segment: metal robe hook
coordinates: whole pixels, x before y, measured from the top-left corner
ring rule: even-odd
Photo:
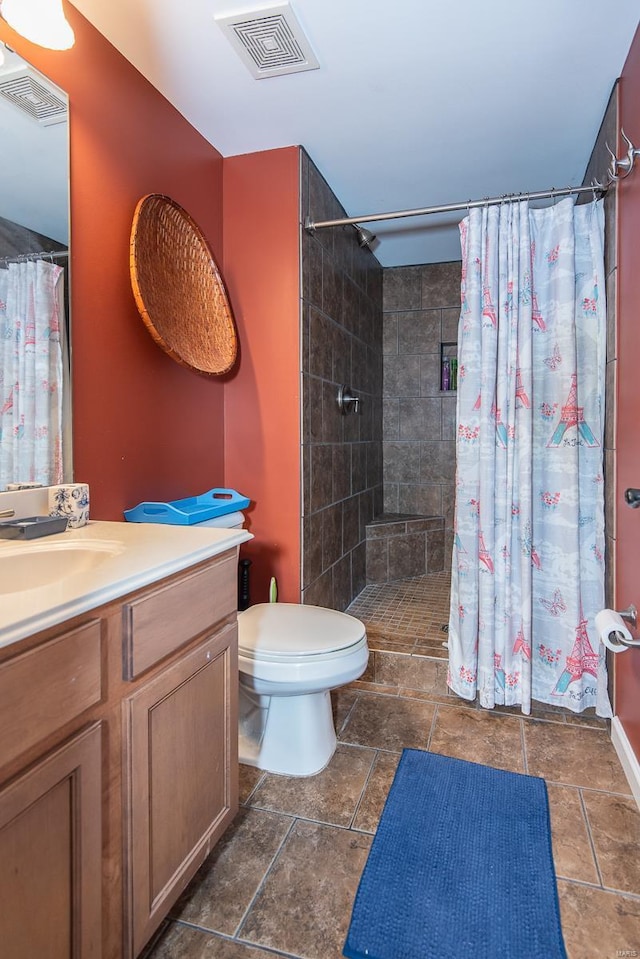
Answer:
[[[615,182],[618,178],[616,174],[616,170],[618,162],[615,153],[611,149],[608,143],[609,142],[605,142],[605,147],[611,158],[610,164],[606,172],[608,178],[610,182]]]
[[[606,173],[611,181],[618,181],[626,178],[633,170],[636,158],[640,157],[640,149],[637,149],[621,127],[621,135],[627,145],[627,153],[625,157],[621,159],[617,158],[607,143],[605,145],[611,157],[611,164]]]
[[[636,157],[640,157],[640,149],[635,148],[632,142],[626,134],[624,130],[621,127],[621,135],[627,145],[627,156],[619,162],[618,166],[626,171],[625,176],[627,176],[633,169]]]

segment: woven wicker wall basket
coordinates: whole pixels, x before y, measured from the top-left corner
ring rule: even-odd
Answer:
[[[223,280],[207,242],[197,225],[185,210],[168,197],[158,194],[149,194],[137,203],[132,225],[130,251],[130,275],[135,301],[142,319],[154,340],[170,356],[179,363],[195,371],[210,375],[220,375],[231,370],[237,355],[237,335],[231,308]]]

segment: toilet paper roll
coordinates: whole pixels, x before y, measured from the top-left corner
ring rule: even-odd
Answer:
[[[77,484],[65,484],[48,487],[48,504],[50,516],[65,516],[68,520],[68,528],[78,528],[86,525],[89,519],[89,484],[75,483]]]
[[[628,628],[619,613],[610,609],[604,609],[596,614],[595,620],[595,624],[602,642],[608,649],[615,653],[626,651],[628,647],[623,644],[616,636],[616,633],[620,633],[627,642],[633,643],[633,638]]]

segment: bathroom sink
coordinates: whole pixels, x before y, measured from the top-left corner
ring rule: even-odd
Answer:
[[[61,542],[33,542],[18,546],[11,545],[0,549],[0,594],[14,593],[49,586],[73,576],[81,575],[90,571],[110,558],[120,554],[125,548],[123,543],[95,540]]]

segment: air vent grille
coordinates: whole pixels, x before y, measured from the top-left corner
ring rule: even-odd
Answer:
[[[46,86],[35,77],[27,70],[20,70],[0,76],[0,96],[28,115],[31,119],[44,126],[64,122],[67,118],[67,105],[62,96],[52,87]]]
[[[216,21],[224,31],[254,77],[258,79],[317,69],[319,64],[293,12],[287,3],[248,13],[216,17]]]

